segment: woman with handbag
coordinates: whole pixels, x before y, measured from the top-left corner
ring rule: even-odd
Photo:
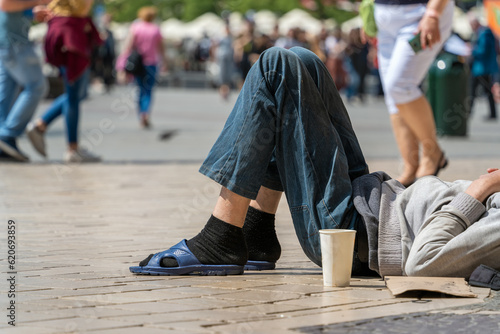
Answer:
[[[157,15],[157,11],[155,7],[141,7],[138,12],[138,19],[131,25],[129,37],[127,44],[123,52],[120,56],[117,62],[117,70],[122,73],[123,78],[123,71],[134,76],[135,81],[139,89],[138,102],[138,110],[141,127],[149,128],[150,124],[150,116],[152,97],[152,93],[156,80],[158,66],[161,64],[165,71],[167,63],[165,53],[165,49],[161,32],[158,26],[153,23]]]
[[[54,0],[47,6],[49,19],[48,24],[49,28],[45,40],[45,50],[47,62],[59,68],[64,84],[64,93],[56,99],[42,117],[27,126],[27,135],[37,152],[46,157],[46,152],[44,138],[44,134],[51,123],[61,115],[65,118],[67,134],[68,149],[64,156],[64,161],[68,163],[98,162],[102,159],[78,145],[78,129],[80,102],[86,97],[89,80],[89,68],[92,48],[103,43],[92,19],[88,16],[94,0]]]

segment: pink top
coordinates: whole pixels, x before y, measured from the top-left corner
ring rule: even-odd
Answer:
[[[142,56],[144,65],[156,65],[160,62],[159,46],[162,40],[161,32],[159,28],[156,24],[148,22],[141,21],[137,21],[132,24],[130,31],[133,37],[134,41],[133,45]]]
[[[160,29],[156,24],[137,20],[131,25],[130,30],[131,34],[133,37],[133,48],[136,48],[138,52],[142,55],[143,62],[145,66],[154,65],[158,65],[161,59],[159,48],[159,44],[162,40]],[[118,57],[115,68],[122,71],[125,66],[126,60],[130,54],[130,50],[127,50]]]

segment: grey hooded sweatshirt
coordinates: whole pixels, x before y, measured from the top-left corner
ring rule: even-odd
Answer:
[[[353,181],[353,201],[356,208],[363,218],[367,230],[369,254],[368,255],[369,267],[383,276],[396,275],[421,276],[451,276],[468,278],[474,269],[482,263],[500,271],[500,193],[494,194],[488,198],[485,205],[464,192],[472,181],[445,182],[436,177],[430,176],[421,178],[410,187],[406,188],[383,172],[376,172],[359,177]]]

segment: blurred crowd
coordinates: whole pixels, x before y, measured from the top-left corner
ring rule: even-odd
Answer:
[[[209,85],[218,88],[222,97],[227,98],[231,90],[240,90],[250,68],[257,60],[262,52],[273,46],[289,49],[296,46],[304,47],[312,51],[322,59],[332,76],[339,90],[345,94],[348,102],[363,102],[367,93],[378,96],[384,96],[378,70],[376,43],[368,43],[361,38],[361,29],[357,27],[344,32],[339,26],[332,29],[324,27],[318,34],[313,34],[299,27],[290,28],[286,34],[280,33],[280,28],[277,24],[270,34],[262,33],[253,20],[245,19],[243,29],[236,33],[232,32],[228,21],[221,36],[212,37],[206,33],[200,38],[185,38],[180,41],[170,41],[168,35],[163,35],[168,72],[158,73],[157,81],[161,81],[170,75],[180,72],[200,72],[205,74]],[[111,15],[105,14],[95,18],[95,22],[105,42],[93,50],[90,70],[91,82],[95,90],[108,92],[117,81],[119,74],[114,67],[120,52],[126,47],[127,40],[116,39],[110,26]],[[51,97],[58,94],[57,87],[52,87]],[[372,79],[367,81],[368,76]]]
[[[206,33],[200,38],[187,38],[174,42],[157,23],[157,8],[145,6],[139,10],[137,19],[131,24],[125,38],[117,38],[111,24],[112,16],[106,13],[103,7],[92,7],[93,0],[35,0],[27,2],[22,0],[0,0],[0,33],[6,36],[0,44],[0,76],[6,77],[0,90],[5,98],[0,114],[5,121],[0,123],[0,158],[13,158],[18,161],[30,160],[17,148],[16,139],[26,130],[36,150],[46,157],[44,135],[49,124],[61,115],[65,117],[68,125],[68,150],[65,161],[72,162],[100,161],[98,157],[77,147],[79,104],[87,95],[87,87],[108,93],[116,83],[134,83],[138,86],[137,109],[141,126],[149,129],[153,88],[174,77],[185,76],[189,73],[200,74],[201,80],[218,89],[222,98],[226,100],[232,91],[239,91],[252,66],[266,49],[273,47],[285,48],[302,47],[311,50],[322,60],[332,77],[338,90],[344,95],[348,103],[364,103],[367,95],[384,96],[378,63],[384,64],[377,49],[377,39],[366,39],[361,28],[322,27],[316,34],[296,26],[285,31],[277,24],[265,34],[250,16],[245,17],[243,27],[235,31],[226,17],[224,32],[214,37]],[[470,110],[480,87],[488,96],[490,111],[485,120],[497,120],[496,103],[500,98],[500,77],[497,60],[499,43],[492,31],[475,18],[470,21],[474,34],[467,45],[471,74]],[[38,39],[43,40],[45,55],[39,57],[47,61],[56,72],[49,74],[29,59],[36,57],[28,32],[33,20],[48,23],[48,31]],[[39,101],[44,95],[46,89],[43,74],[49,79],[49,97],[57,99],[45,115],[29,124]],[[128,69],[134,52],[139,54],[142,71],[133,72]],[[11,92],[18,91],[24,87],[19,99],[13,102]],[[26,49],[26,55],[14,57],[14,50]],[[28,62],[36,65],[27,76]],[[15,35],[16,39],[8,38]]]
[[[338,89],[345,92],[348,101],[358,101],[363,102],[367,89],[366,76],[372,76],[370,93],[381,96],[383,93],[378,72],[376,44],[370,44],[361,39],[361,28],[354,28],[347,32],[343,32],[339,26],[333,29],[322,28],[318,34],[312,34],[299,27],[290,28],[284,36],[281,32],[277,24],[270,34],[261,33],[252,20],[246,19],[243,31],[233,36],[227,23],[225,36],[221,38],[211,38],[206,35],[198,41],[186,40],[175,46],[178,51],[179,66],[188,71],[207,71],[214,85],[219,87],[222,96],[226,98],[231,88],[238,89],[244,81],[249,70],[264,50],[274,46],[289,49],[297,46],[309,49],[315,53],[325,64],[334,79]]]
[[[231,90],[239,90],[249,70],[264,50],[274,46],[289,49],[296,46],[304,47],[314,52],[325,64],[333,78],[338,89],[345,95],[347,102],[364,102],[367,94],[380,97],[384,95],[379,73],[376,38],[369,43],[362,37],[361,28],[356,27],[346,30],[338,26],[332,29],[324,27],[317,33],[311,33],[299,27],[290,28],[286,34],[282,34],[277,24],[270,34],[263,33],[251,18],[246,18],[243,29],[235,33],[230,28],[228,20],[223,35],[214,37],[206,33],[200,38],[185,38],[180,41],[171,41],[168,35],[163,35],[168,72],[158,73],[157,81],[161,81],[170,74],[181,72],[200,72],[205,74],[210,86],[218,88],[222,97],[227,98]],[[96,24],[106,42],[94,51],[92,56],[91,75],[93,84],[98,90],[109,91],[116,82],[117,74],[114,65],[120,48],[120,40],[116,40],[110,27],[111,15],[105,14],[96,18]],[[469,46],[472,49],[479,34],[475,33],[471,38]],[[493,92],[497,91],[500,99],[500,91],[498,84],[493,87]],[[498,82],[493,74],[492,83]]]

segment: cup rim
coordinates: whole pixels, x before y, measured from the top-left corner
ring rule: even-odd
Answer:
[[[318,233],[323,234],[328,234],[345,233],[356,233],[356,230],[346,229],[322,229],[318,231],[320,232]]]

